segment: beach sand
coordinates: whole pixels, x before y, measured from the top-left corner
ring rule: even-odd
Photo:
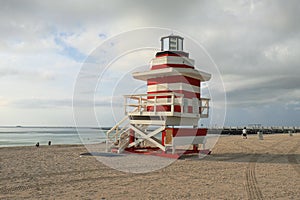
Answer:
[[[201,159],[197,155],[189,156],[171,163],[170,165],[158,170],[147,173],[130,173],[122,172],[112,169],[100,162],[98,158],[102,156],[112,160],[119,158],[114,156],[108,157],[104,154],[99,154],[95,156],[88,156],[86,146],[74,145],[60,145],[33,147],[12,147],[0,148],[0,199],[124,199],[300,199],[300,133],[290,136],[286,134],[264,135],[264,140],[258,140],[257,135],[250,135],[248,139],[243,139],[239,136],[222,136],[212,150],[212,154]],[[154,159],[150,156],[143,155],[139,161],[141,162],[145,159]],[[142,165],[131,167],[144,167]]]

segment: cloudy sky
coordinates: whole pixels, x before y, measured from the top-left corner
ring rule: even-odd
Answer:
[[[202,45],[210,55],[219,70],[224,83],[227,100],[225,125],[246,125],[256,123],[270,125],[300,126],[300,34],[299,15],[300,5],[299,1],[271,1],[247,0],[225,1],[111,1],[88,0],[31,1],[0,0],[0,110],[1,114],[0,125],[29,125],[74,126],[72,103],[74,88],[78,80],[78,75],[82,69],[82,65],[92,52],[107,41],[122,33],[145,27],[158,27],[178,31],[189,36]],[[107,96],[98,95],[96,104],[98,118],[109,126],[114,123],[109,116],[111,112],[111,99]],[[121,62],[129,64],[144,65],[131,58],[124,58]],[[82,111],[82,115],[86,121],[80,125],[95,126]],[[118,79],[122,79],[122,69],[110,72]],[[126,91],[127,85],[119,84],[118,91]],[[150,59],[146,55],[140,52],[139,59]],[[194,59],[197,52],[190,52]],[[147,53],[155,54],[153,49]],[[150,40],[159,40],[150,36]],[[202,65],[201,61],[195,60],[198,64]],[[131,71],[127,68],[126,75]]]

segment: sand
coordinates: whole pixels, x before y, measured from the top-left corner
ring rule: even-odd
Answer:
[[[180,159],[161,169],[147,173],[126,173],[109,168],[98,159],[104,157],[111,160],[119,158],[99,153],[97,156],[80,155],[88,152],[85,146],[71,145],[54,146],[0,148],[0,199],[300,199],[300,134],[295,134],[291,137],[287,134],[280,135],[264,135],[264,140],[258,140],[257,135],[251,135],[247,140],[237,136],[220,137],[216,145],[212,150],[212,154],[201,159],[196,155]],[[146,159],[153,159],[152,157],[142,156],[139,163]],[[136,166],[132,163],[132,167],[138,167],[143,165]],[[159,164],[159,157],[155,162]],[[120,166],[125,164],[119,163]]]

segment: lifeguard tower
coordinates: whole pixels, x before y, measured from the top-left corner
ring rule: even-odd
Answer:
[[[126,150],[131,152],[158,155],[177,158],[184,153],[199,153],[198,145],[202,143],[202,152],[210,153],[208,150],[204,151],[206,139],[207,129],[203,128],[198,128],[198,122],[200,118],[207,118],[209,113],[209,99],[205,98],[201,98],[200,87],[202,82],[210,80],[211,75],[195,69],[194,64],[194,60],[190,59],[188,53],[183,51],[183,44],[184,38],[176,35],[172,35],[161,38],[161,51],[156,53],[155,57],[151,62],[150,71],[136,72],[132,74],[135,79],[141,80],[147,82],[147,94],[125,95],[125,117],[107,132],[106,150],[120,153]],[[191,147],[183,149],[176,148],[188,145]]]

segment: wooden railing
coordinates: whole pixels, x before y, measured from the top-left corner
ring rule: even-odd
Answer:
[[[125,131],[129,124],[129,122],[127,122],[128,118],[128,116],[125,116],[125,117],[109,130],[106,133],[106,137],[108,140],[113,141],[119,137],[119,135]],[[121,126],[122,125],[124,126]]]
[[[125,100],[124,105],[125,111],[125,115],[157,115],[155,114],[170,116],[174,116],[174,114],[179,115],[185,114],[186,115],[196,115],[193,117],[197,117],[207,118],[209,114],[209,98],[202,98],[196,102],[196,109],[193,109],[192,113],[188,113],[186,109],[184,109],[184,95],[179,93],[159,93],[157,94],[144,94],[126,95],[124,96]],[[180,111],[175,112],[175,106],[180,107]]]
[[[143,94],[129,95],[125,95],[125,104],[124,102],[125,110],[125,115],[138,114],[150,114],[148,113],[157,114],[162,114],[173,115],[175,110],[174,109],[174,105],[179,105],[184,106],[180,104],[180,100],[181,102],[184,94],[174,93],[160,93],[158,94]],[[167,106],[171,108],[166,110],[161,111],[156,108]],[[132,111],[131,108],[136,108],[136,110]]]
[[[126,116],[109,130],[106,133],[106,151],[108,152],[110,147],[110,143],[115,143],[120,142],[120,137],[122,136],[126,137],[126,134],[130,135],[128,133],[128,132],[130,128],[129,127],[130,124],[129,121],[127,114]],[[117,146],[120,146],[118,143]]]

